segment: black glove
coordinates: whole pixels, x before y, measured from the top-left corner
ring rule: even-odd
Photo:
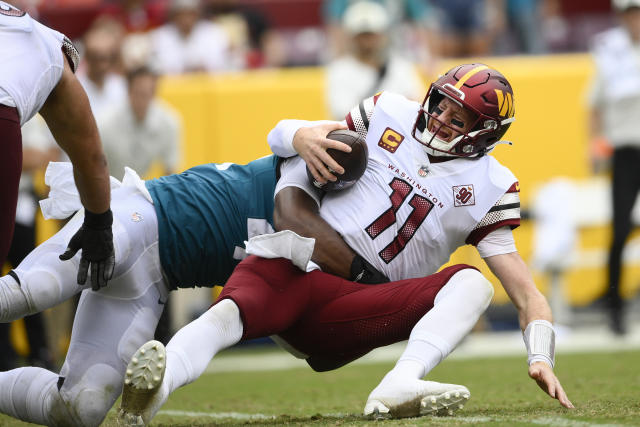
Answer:
[[[87,279],[89,265],[91,265],[91,288],[96,291],[105,286],[112,276],[114,271],[115,259],[112,230],[113,216],[110,209],[101,214],[95,214],[85,210],[85,216],[83,225],[72,237],[65,252],[58,257],[64,261],[70,259],[82,248],[81,258],[78,271],[77,280],[78,285],[84,285]]]
[[[389,282],[389,279],[368,262],[361,256],[356,254],[356,255],[350,267],[350,280],[365,284],[377,284]]]

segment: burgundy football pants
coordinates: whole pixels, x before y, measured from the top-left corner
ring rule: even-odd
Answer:
[[[323,371],[334,369],[360,357],[375,348],[407,339],[414,325],[433,307],[435,296],[456,272],[471,267],[463,264],[452,266],[425,278],[403,280],[377,285],[365,285],[353,282],[319,271],[304,273],[285,259],[266,259],[250,256],[238,265],[224,287],[218,301],[227,298],[231,299],[238,305],[244,328],[243,340],[274,335],[278,335],[299,351],[311,356],[307,360],[314,370]]]
[[[0,105],[0,228],[0,269],[4,263],[12,240],[15,218],[19,182],[22,166],[22,144],[19,115],[15,108]]]

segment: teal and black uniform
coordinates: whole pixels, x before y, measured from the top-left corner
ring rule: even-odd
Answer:
[[[211,286],[224,284],[240,260],[244,243],[249,237],[249,227],[252,235],[273,231],[274,192],[277,178],[276,173],[278,157],[268,156],[243,165],[231,164],[208,164],[196,166],[181,173],[146,181],[146,186],[152,197],[158,221],[160,262],[172,289],[179,287]]]

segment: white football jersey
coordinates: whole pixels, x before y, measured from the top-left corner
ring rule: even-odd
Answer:
[[[369,155],[367,169],[355,185],[345,190],[327,193],[321,201],[320,214],[344,239],[349,246],[392,280],[420,277],[435,273],[458,247],[467,244],[477,245],[480,240],[492,231],[504,226],[517,227],[520,220],[519,186],[514,175],[490,155],[472,159],[457,158],[435,163],[430,162],[423,145],[410,136],[420,105],[397,94],[385,92],[362,102],[347,115],[346,120],[348,126],[366,138]],[[269,142],[274,153],[286,157],[295,154],[291,142],[297,129],[318,123],[295,121],[283,121],[269,134]],[[283,186],[295,185],[311,193],[304,169],[298,176],[300,180],[307,180],[307,186],[286,181]]]
[[[23,124],[36,114],[60,79],[62,74],[64,63],[62,47],[65,39],[64,35],[41,24],[34,20],[27,14],[4,2],[0,1],[0,83],[0,98],[6,99],[5,103],[16,107],[20,116],[21,124]],[[14,102],[8,102],[7,95]]]

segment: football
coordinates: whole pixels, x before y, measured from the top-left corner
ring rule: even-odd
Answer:
[[[312,184],[316,187],[325,191],[339,191],[350,187],[356,183],[359,178],[363,175],[367,166],[368,158],[368,150],[366,142],[357,132],[349,130],[335,130],[327,134],[327,138],[345,143],[351,147],[352,151],[349,153],[334,149],[327,149],[327,153],[339,164],[344,168],[345,172],[341,175],[334,173],[337,178],[334,182],[329,181],[323,184],[315,180],[307,167],[307,174]]]

